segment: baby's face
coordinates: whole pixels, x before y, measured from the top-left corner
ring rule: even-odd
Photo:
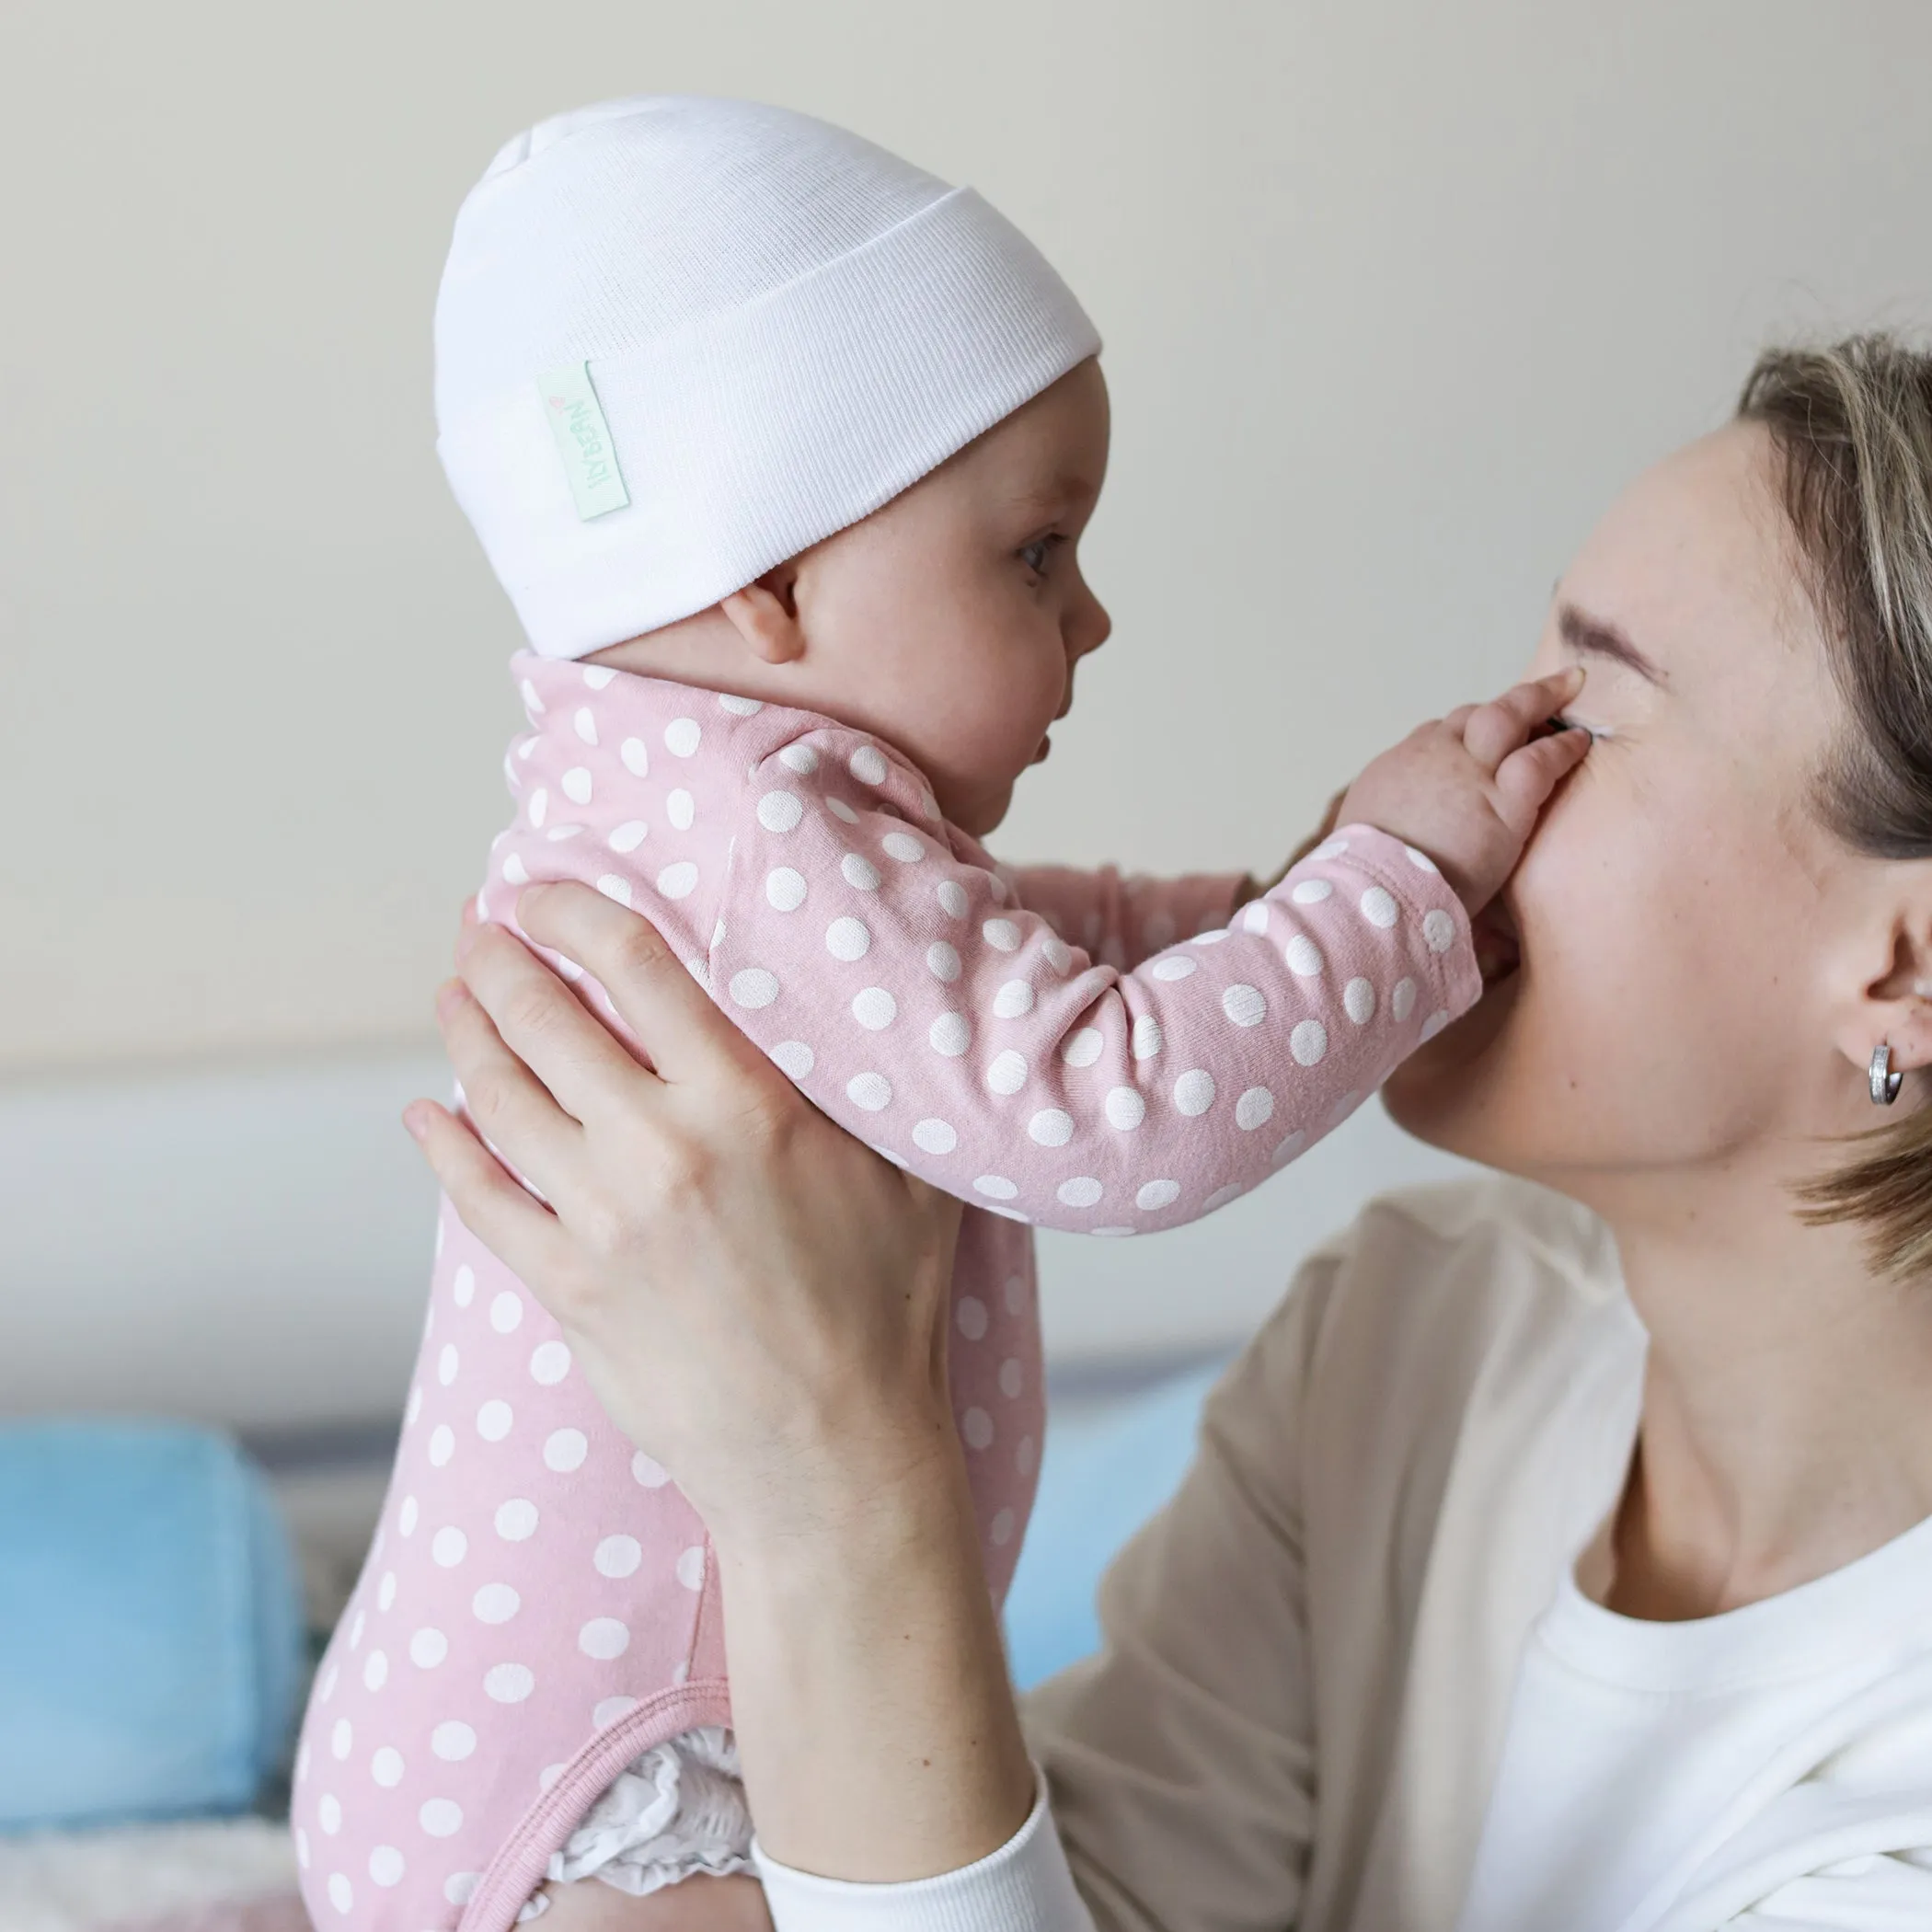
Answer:
[[[793,595],[806,650],[796,666],[800,703],[875,732],[910,756],[931,779],[945,816],[969,833],[983,836],[1004,818],[1017,777],[1049,752],[1048,727],[1071,707],[1075,662],[1108,638],[1111,619],[1082,578],[1076,547],[1101,488],[1109,453],[1109,397],[1097,362],[1088,360],[880,511],[799,558]]]
[[[594,661],[820,713],[874,734],[913,760],[929,778],[947,819],[976,836],[991,831],[1006,814],[1015,779],[1047,753],[1047,728],[1071,707],[1075,663],[1107,639],[1111,621],[1081,576],[1076,546],[1100,490],[1109,452],[1109,397],[1097,362],[1088,360],[882,509],[773,571],[745,598],[597,653]]]

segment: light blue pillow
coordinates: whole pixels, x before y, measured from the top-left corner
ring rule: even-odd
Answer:
[[[286,1536],[261,1477],[229,1440],[208,1431],[164,1423],[62,1420],[0,1426],[0,1830],[246,1810],[283,1755],[299,1677],[303,1641],[295,1574]]]
[[[1005,1612],[1009,1663],[1015,1683],[1022,1691],[1098,1648],[1100,1635],[1094,1600],[1100,1575],[1125,1541],[1172,1496],[1191,1460],[1203,1400],[1225,1366],[1217,1363],[1174,1376],[1129,1396],[1050,1416],[1038,1497]]]

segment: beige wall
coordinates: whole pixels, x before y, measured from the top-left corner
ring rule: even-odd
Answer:
[[[1003,843],[1013,855],[1271,863],[1349,768],[1414,718],[1504,677],[1525,652],[1553,574],[1612,491],[1651,454],[1716,420],[1767,331],[1932,319],[1932,8],[1923,0],[742,0],[272,4],[9,0],[0,17],[0,630],[6,719],[0,768],[0,1066],[53,1065],[419,1034],[455,912],[498,819],[512,618],[444,492],[430,445],[427,316],[454,207],[500,138],[544,112],[616,92],[681,89],[759,95],[827,115],[989,193],[1058,261],[1107,331],[1119,439],[1089,564],[1119,622],[1050,768],[1029,782]]]

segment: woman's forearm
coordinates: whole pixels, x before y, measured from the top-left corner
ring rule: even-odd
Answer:
[[[1035,1796],[982,1564],[963,1470],[956,1452],[926,1458],[886,1492],[874,1492],[837,1532],[719,1547],[733,1713],[748,1793],[765,1850],[786,1866],[839,1880],[888,1884],[959,1869],[999,1848],[1025,1823]]]

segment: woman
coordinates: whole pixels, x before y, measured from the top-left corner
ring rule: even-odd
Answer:
[[[1320,1255],[1217,1392],[1184,1490],[1117,1563],[1102,1593],[1107,1647],[1037,1696],[1023,1744],[983,1588],[942,1374],[950,1209],[816,1117],[712,1010],[642,922],[566,887],[524,899],[523,924],[599,976],[658,1061],[646,1075],[513,940],[475,935],[442,1016],[478,1124],[556,1204],[546,1214],[441,1110],[418,1102],[408,1120],[466,1219],[553,1306],[612,1414],[676,1474],[711,1525],[722,1571],[739,1740],[777,1925],[1081,1932],[1087,1927],[1501,1932],[1932,1926],[1932,1121],[1913,1077],[1932,1044],[1932,359],[1871,339],[1762,361],[1734,423],[1639,479],[1561,581],[1535,668],[1586,667],[1574,718],[1599,743],[1549,812],[1488,934],[1494,982],[1475,1012],[1402,1068],[1386,1097],[1402,1125],[1515,1179],[1382,1202]]]

